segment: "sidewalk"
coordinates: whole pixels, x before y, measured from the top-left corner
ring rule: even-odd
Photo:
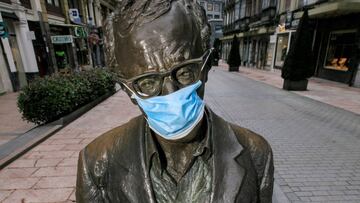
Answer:
[[[107,131],[126,122],[131,118],[140,113],[121,90],[70,124],[42,143],[25,154],[5,168],[0,171],[0,202],[18,203],[19,202],[75,202],[75,187],[78,152],[95,138]]]
[[[0,96],[0,145],[1,145],[17,137],[17,136],[21,135],[30,130],[36,126],[35,124],[29,123],[23,120],[22,119],[21,115],[18,110],[17,105],[17,99],[18,93],[7,93],[7,94]]]
[[[314,77],[309,79],[308,91],[291,91],[294,93],[331,105],[360,115],[360,88],[350,87],[346,84],[335,82],[319,78]],[[265,83],[272,86],[282,89],[283,81],[280,70],[273,71],[275,72],[256,69],[254,68],[240,67],[238,74],[240,74],[248,78]],[[228,65],[224,63],[220,63],[218,68],[223,68],[227,69]]]

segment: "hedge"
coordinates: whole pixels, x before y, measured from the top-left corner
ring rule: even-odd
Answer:
[[[61,75],[55,75],[42,78],[38,78],[33,81],[26,87],[22,91],[19,95],[17,104],[20,111],[22,113],[23,119],[38,124],[42,124],[54,121],[74,111],[82,106],[91,102],[103,95],[115,91],[115,81],[113,75],[108,71],[101,69],[94,69],[90,71],[86,71],[65,76]]]

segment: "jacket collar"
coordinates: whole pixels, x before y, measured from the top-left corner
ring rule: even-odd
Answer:
[[[235,202],[237,194],[239,193],[241,184],[245,174],[245,169],[235,160],[242,152],[243,148],[237,139],[236,136],[228,123],[216,115],[207,107],[206,107],[208,127],[208,140],[206,144],[210,146],[214,160],[213,179],[212,177],[213,187],[212,202]],[[139,131],[143,133],[140,137],[143,156],[143,163],[142,165],[146,180],[145,181],[147,186],[150,186],[149,166],[151,157],[155,148],[155,144],[153,139],[146,139],[152,135],[145,119],[142,119],[143,125],[142,124],[143,130]],[[144,188],[150,193],[149,195],[151,198],[150,202],[154,201],[154,194],[151,187]]]

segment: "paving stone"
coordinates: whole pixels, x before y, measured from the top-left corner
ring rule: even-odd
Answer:
[[[65,159],[61,161],[58,165],[59,166],[77,166],[78,159],[76,158],[65,158]]]
[[[73,188],[63,188],[59,189],[40,189],[22,190],[18,190],[14,191],[11,195],[4,200],[3,203],[8,203],[29,202],[63,202],[67,200],[73,191]]]
[[[9,165],[8,166],[7,168],[24,168],[35,167],[35,164],[37,160],[35,159],[19,159]]]
[[[63,166],[59,167],[47,167],[41,168],[32,175],[32,177],[41,177],[58,176],[72,176],[76,175],[77,169],[77,167],[69,166]]]
[[[36,167],[47,167],[56,166],[65,158],[48,158],[46,159],[38,159],[35,164]]]
[[[37,183],[37,184],[33,187],[37,189],[38,188],[74,188],[76,184],[76,176],[67,176],[63,177],[42,177]]]
[[[0,171],[0,179],[18,178],[23,178],[30,177],[34,172],[38,170],[38,168],[6,168]]]
[[[39,181],[39,178],[10,178],[6,179],[1,179],[0,190],[4,190],[21,189],[28,189],[32,187],[34,185]]]
[[[0,202],[1,202],[10,195],[13,191],[14,190],[0,190]]]

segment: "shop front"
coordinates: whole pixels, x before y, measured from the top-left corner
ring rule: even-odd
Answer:
[[[315,44],[315,53],[318,53],[315,76],[351,85],[355,82],[359,61],[359,47],[360,33],[359,35],[360,23],[358,20],[360,18],[360,14],[353,14],[351,15],[343,16],[331,19],[318,19],[318,29]]]

